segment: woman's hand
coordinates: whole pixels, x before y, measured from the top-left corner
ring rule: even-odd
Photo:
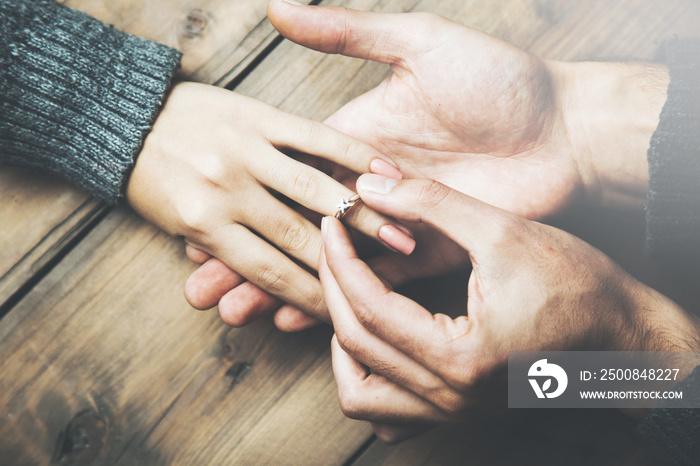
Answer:
[[[375,175],[362,175],[357,186],[364,203],[376,210],[406,221],[428,225],[458,244],[470,257],[473,268],[468,284],[468,304],[464,314],[453,318],[443,314],[433,314],[407,298],[392,292],[355,253],[345,228],[333,218],[324,219],[322,227],[324,246],[318,271],[337,336],[332,342],[334,371],[338,385],[341,407],[348,416],[378,423],[378,434],[391,441],[403,432],[395,424],[455,421],[494,403],[493,396],[501,388],[509,351],[562,350],[692,350],[700,331],[699,322],[669,300],[631,277],[594,247],[558,229],[528,220],[484,203],[431,180],[395,180]],[[689,374],[695,363],[683,369]]]
[[[326,159],[359,173],[373,171],[400,178],[402,173],[390,160],[372,148],[319,123],[284,113],[268,105],[232,92],[202,84],[182,83],[174,86],[143,147],[127,186],[127,198],[136,211],[170,234],[181,236],[199,251],[216,257],[262,290],[318,318],[327,318],[319,281],[307,270],[315,270],[321,245],[320,232],[315,225],[275,196],[274,192],[323,215],[334,215],[340,200],[351,196],[354,192],[325,174],[282,153],[282,149],[294,150]],[[392,226],[392,221],[358,204],[344,217],[348,223],[369,236],[380,239],[390,230],[392,246],[406,253],[413,249],[413,240]],[[228,281],[226,287],[238,284]]]

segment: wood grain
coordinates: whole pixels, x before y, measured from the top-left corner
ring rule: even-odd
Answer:
[[[80,208],[98,203],[91,200],[84,192],[71,188],[68,183],[46,174],[16,168],[2,167],[0,171],[0,216],[2,223],[0,230],[0,307],[23,285],[31,280],[54,255],[58,245],[64,244],[71,238],[77,219],[73,214],[85,210]]]
[[[64,4],[83,11],[124,31],[168,45],[184,53],[179,74],[183,79],[214,84],[225,76],[229,80],[234,77],[231,71],[240,70],[240,63],[248,62],[278,35],[266,18],[267,0],[248,0],[244,1],[214,0],[67,0]]]

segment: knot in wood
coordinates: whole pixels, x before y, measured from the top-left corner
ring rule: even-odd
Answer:
[[[191,9],[181,24],[183,33],[187,38],[201,37],[206,31],[209,21],[208,15],[202,9]]]

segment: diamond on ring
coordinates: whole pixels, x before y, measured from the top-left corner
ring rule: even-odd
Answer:
[[[356,204],[360,199],[360,195],[356,194],[347,199],[347,200],[343,198],[337,206],[338,210],[335,215],[335,218],[341,220],[350,208]]]

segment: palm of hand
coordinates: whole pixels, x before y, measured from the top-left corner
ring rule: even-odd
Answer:
[[[553,84],[545,62],[510,45],[461,27],[453,33],[445,35],[438,45],[392,67],[394,73],[376,88],[349,103],[328,119],[327,123],[421,170],[425,175],[460,191],[529,218],[540,218],[559,212],[575,198],[582,184],[558,115]]]

